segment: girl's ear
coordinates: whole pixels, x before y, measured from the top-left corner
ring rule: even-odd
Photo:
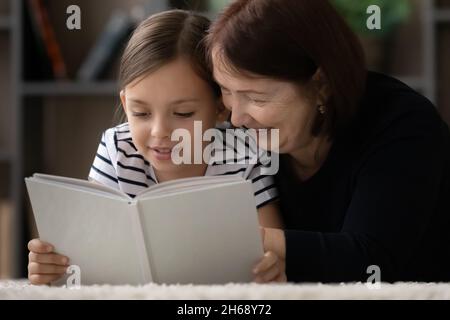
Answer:
[[[120,98],[122,106],[124,110],[125,115],[126,113],[126,99],[125,92],[126,91],[122,90],[120,92]]]
[[[224,105],[221,98],[219,98],[217,102],[217,112],[216,110],[217,115],[216,120],[217,123],[221,123],[229,120],[230,112]]]

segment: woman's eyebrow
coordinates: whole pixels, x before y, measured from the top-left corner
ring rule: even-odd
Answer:
[[[251,89],[244,89],[242,90],[236,90],[237,93],[250,94],[266,95],[268,94],[267,92],[263,92]],[[224,89],[229,91],[230,90],[221,85],[219,86]]]

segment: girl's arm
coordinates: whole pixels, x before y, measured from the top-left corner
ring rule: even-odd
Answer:
[[[279,209],[278,202],[279,201],[273,201],[263,206],[258,209],[258,215],[260,227],[269,228],[283,229],[285,227],[284,226]]]

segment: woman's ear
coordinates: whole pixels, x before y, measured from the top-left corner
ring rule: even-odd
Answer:
[[[120,92],[120,96],[121,104],[125,114],[127,113],[126,110],[126,101],[125,90],[121,90]]]
[[[315,87],[317,95],[318,104],[323,104],[327,101],[330,94],[329,85],[325,75],[322,70],[321,68],[318,68],[312,78],[314,87]]]
[[[217,115],[216,120],[217,123],[221,123],[229,120],[230,111],[225,107],[221,98],[219,98],[217,102],[217,112],[216,110]]]

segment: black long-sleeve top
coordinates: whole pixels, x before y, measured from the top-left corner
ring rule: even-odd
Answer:
[[[281,210],[286,226],[286,270],[288,281],[299,282],[332,282],[365,281],[374,273],[367,268],[373,264],[380,268],[381,281],[450,281],[450,134],[447,126],[440,117],[432,103],[399,81],[383,75],[369,72],[366,91],[357,115],[347,130],[336,136],[326,160],[318,172],[306,181],[300,182],[292,169],[290,155],[282,155],[276,180],[280,195]]]

